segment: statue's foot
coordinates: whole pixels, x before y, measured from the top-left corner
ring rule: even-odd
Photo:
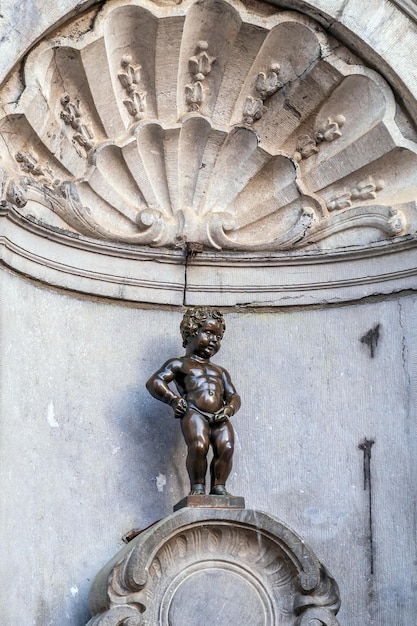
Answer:
[[[189,495],[205,495],[205,485],[203,484],[196,484],[192,485]]]
[[[224,485],[217,485],[211,488],[210,495],[224,496],[228,496],[232,495],[228,492],[227,491]]]

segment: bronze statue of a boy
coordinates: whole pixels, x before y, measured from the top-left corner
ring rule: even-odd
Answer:
[[[218,352],[225,329],[225,323],[221,312],[209,307],[197,307],[188,309],[183,318],[180,328],[186,353],[183,357],[169,359],[146,383],[148,391],[156,398],[172,406],[176,418],[180,418],[183,435],[188,448],[188,452],[186,465],[191,485],[190,495],[205,495],[205,482],[207,467],[207,455],[210,443],[213,449],[213,458],[210,469],[211,477],[210,495],[228,496],[225,485],[232,468],[232,457],[234,449],[234,431],[229,419],[240,409],[240,398],[233,385],[227,370],[210,362],[210,358]],[[174,393],[169,386],[171,382],[175,383],[178,393]]]

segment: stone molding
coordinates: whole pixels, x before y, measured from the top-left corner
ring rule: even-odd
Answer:
[[[197,623],[218,623],[220,615],[225,623],[238,623],[244,626],[272,626],[279,623],[283,626],[338,626],[336,615],[341,604],[337,584],[301,537],[280,521],[265,513],[249,510],[185,508],[169,516],[135,538],[99,572],[92,586],[90,594],[90,609],[93,616],[87,626],[146,626],[193,626]]]
[[[414,239],[401,239],[389,244],[383,242],[365,250],[360,248],[331,254],[312,254],[300,253],[296,256],[285,253],[268,254],[205,253],[186,259],[184,251],[160,249],[157,256],[153,251],[122,244],[111,245],[81,236],[70,236],[32,221],[25,220],[11,206],[3,205],[0,209],[0,259],[4,265],[19,273],[55,287],[90,295],[126,301],[177,306],[202,304],[230,307],[313,305],[324,302],[335,303],[417,288],[416,249]]]
[[[398,5],[402,10],[403,10],[411,17],[416,21],[417,21],[417,7],[415,1],[416,0],[393,0],[394,4]]]

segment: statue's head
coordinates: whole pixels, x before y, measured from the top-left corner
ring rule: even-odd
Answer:
[[[221,324],[222,330],[222,337],[226,327],[222,313],[218,310],[211,307],[200,306],[202,307],[193,307],[188,309],[184,315],[183,319],[180,326],[180,329],[183,340],[183,346],[186,347],[191,338],[195,336],[200,328],[204,326],[207,320],[211,319]]]

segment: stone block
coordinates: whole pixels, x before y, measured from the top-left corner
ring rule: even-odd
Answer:
[[[188,495],[177,503],[174,507],[174,511],[176,511],[186,507],[209,508],[220,508],[245,509],[245,501],[243,497],[231,496],[197,495]]]

